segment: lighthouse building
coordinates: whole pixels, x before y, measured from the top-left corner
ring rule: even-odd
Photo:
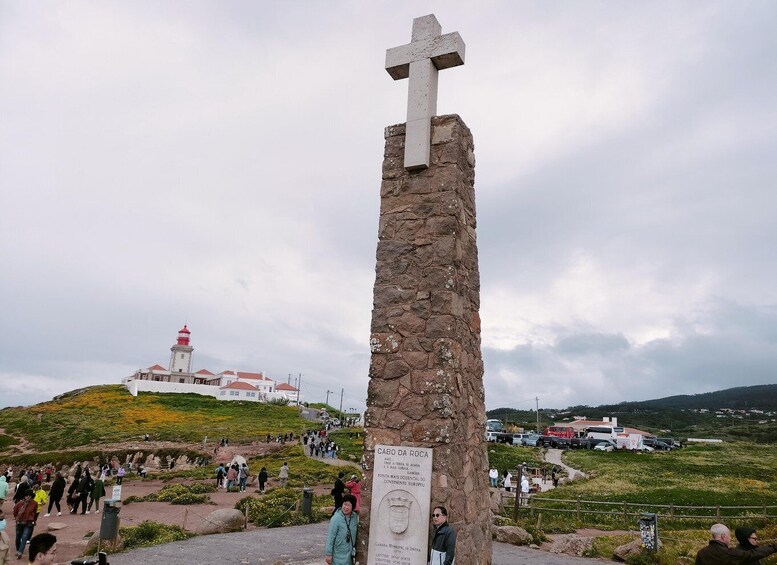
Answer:
[[[228,370],[215,373],[204,368],[191,373],[193,353],[193,348],[190,344],[191,331],[185,326],[179,331],[175,344],[170,348],[171,352],[170,361],[167,369],[157,363],[145,369],[140,369],[122,381],[133,396],[140,392],[171,393],[193,393],[211,396],[221,400],[239,400],[259,402],[267,402],[276,399],[287,399],[291,403],[296,403],[300,392],[294,387],[285,383],[276,386],[276,382],[260,373]]]

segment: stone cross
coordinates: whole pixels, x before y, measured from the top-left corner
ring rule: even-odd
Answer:
[[[385,68],[394,80],[409,78],[404,167],[408,170],[428,168],[430,162],[431,118],[436,114],[438,71],[444,69],[464,64],[465,45],[458,32],[441,35],[441,26],[434,14],[413,19],[411,43],[386,50]]]

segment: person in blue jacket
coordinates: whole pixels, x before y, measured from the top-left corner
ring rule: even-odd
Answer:
[[[356,498],[347,493],[343,498],[342,506],[334,514],[330,520],[325,552],[325,562],[329,565],[352,565],[354,557],[358,522],[358,513],[354,512]]]

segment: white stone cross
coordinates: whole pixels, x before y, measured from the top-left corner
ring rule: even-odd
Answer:
[[[441,26],[434,14],[413,19],[411,43],[386,50],[385,68],[394,80],[409,78],[404,167],[409,170],[428,168],[430,162],[431,118],[436,114],[438,71],[444,69],[464,64],[465,45],[458,32],[441,35]]]

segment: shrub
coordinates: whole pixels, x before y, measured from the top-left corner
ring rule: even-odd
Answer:
[[[301,501],[302,493],[295,489],[289,488],[278,488],[260,498],[246,497],[236,503],[235,508],[245,513],[248,509],[248,519],[258,526],[273,527],[279,527],[306,524],[320,522],[329,518],[328,514],[321,511],[314,502],[314,509],[309,517],[296,510],[297,504]]]
[[[145,521],[137,526],[131,527],[121,527],[119,532],[124,541],[124,549],[128,550],[140,547],[147,547],[177,541],[188,539],[194,535],[184,530],[177,526],[162,524],[151,521]]]
[[[180,484],[166,485],[160,491],[148,494],[144,497],[131,496],[124,503],[143,501],[152,502],[169,502],[176,505],[181,505],[202,504],[210,501],[209,496],[205,493],[215,491],[215,486],[202,483],[197,483],[190,486]]]

